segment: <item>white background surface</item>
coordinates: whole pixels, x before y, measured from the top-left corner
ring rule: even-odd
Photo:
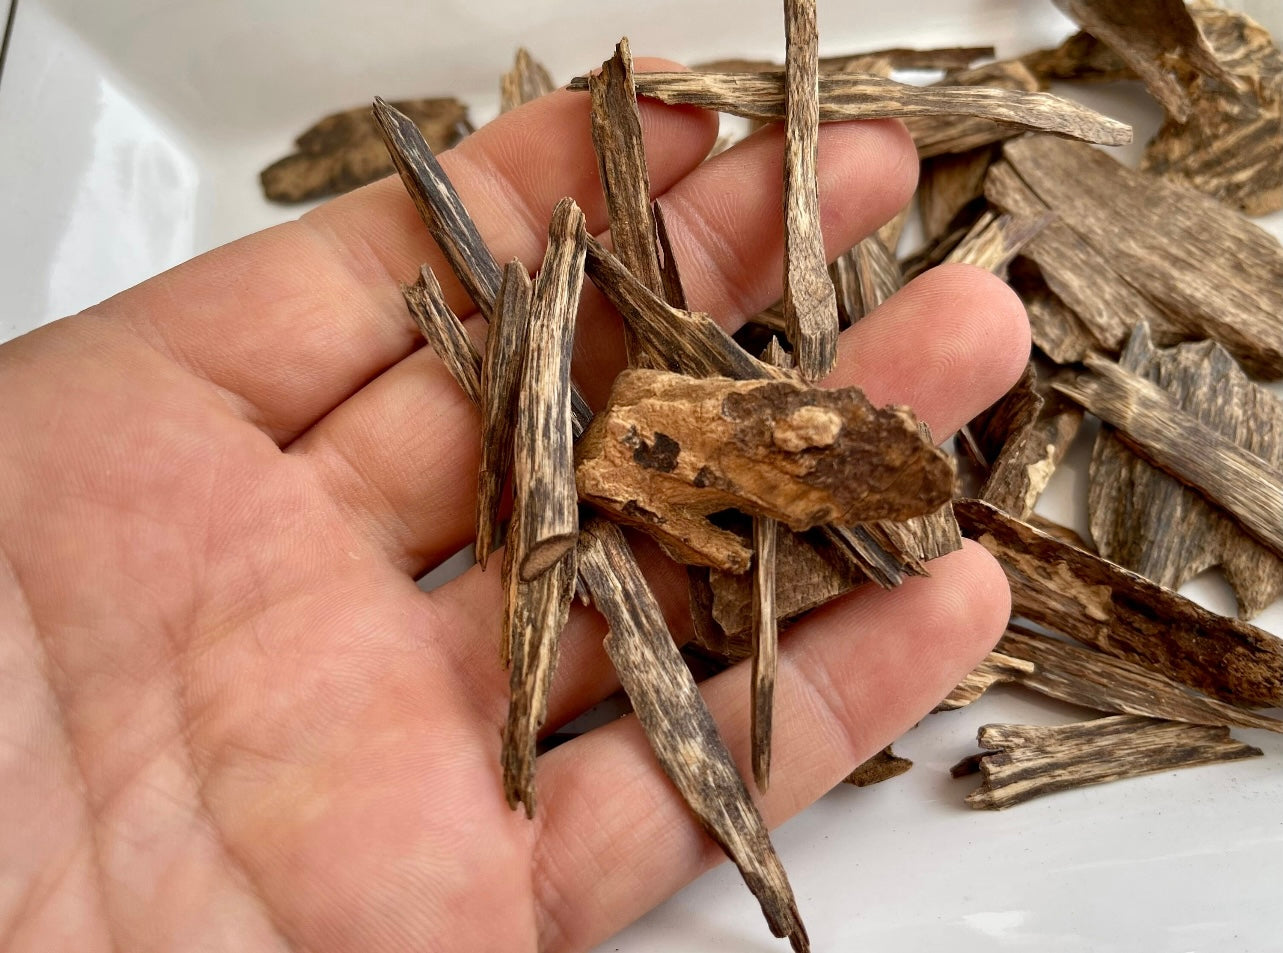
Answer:
[[[782,55],[782,24],[776,0],[705,2],[373,0],[358,3],[291,0],[21,0],[7,66],[0,84],[0,275],[0,341],[81,308],[210,247],[299,213],[261,200],[256,173],[288,150],[292,137],[327,111],[384,97],[456,93],[470,102],[477,123],[495,113],[497,77],[524,43],[562,80],[606,58],[620,35],[629,34],[635,52],[688,60],[728,55]],[[962,802],[975,780],[950,781],[947,766],[973,750],[976,727],[995,720],[1053,724],[1085,713],[1003,689],[964,711],[930,717],[896,747],[917,766],[903,778],[862,791],[843,786],[775,835],[817,950],[916,951],[1282,951],[1283,742],[1261,732],[1235,732],[1266,750],[1268,757],[1056,795],[1003,813],[972,812]],[[824,54],[894,45],[995,44],[1003,56],[1059,41],[1071,28],[1046,0],[942,0],[913,4],[821,0],[820,17]],[[601,947],[601,951],[780,951],[734,869],[725,864]],[[1044,499],[1047,514],[1084,530],[1084,441]],[[1121,86],[1082,94],[1093,106],[1136,124],[1141,143],[1157,127],[1158,113],[1132,88]],[[1233,612],[1233,599],[1216,576],[1196,581],[1190,591],[1218,611]],[[1283,33],[1283,2],[1256,0],[1257,14]],[[1257,623],[1283,633],[1283,609],[1276,605]],[[1283,216],[1267,224],[1283,234]]]

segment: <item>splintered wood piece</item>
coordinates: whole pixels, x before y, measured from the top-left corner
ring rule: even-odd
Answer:
[[[875,409],[857,388],[819,389],[791,380],[765,381],[699,380],[669,373],[636,369],[618,376],[608,405],[581,441],[576,455],[580,495],[621,519],[650,531],[679,561],[739,572],[749,570],[749,551],[739,537],[708,522],[708,515],[734,507],[750,515],[775,518],[798,530],[833,521],[843,525],[885,519],[907,519],[939,507],[950,498],[953,471],[950,459],[922,437],[909,410],[900,408]]]
[[[506,112],[553,91],[555,84],[550,74],[544,66],[536,60],[526,48],[520,46],[515,55],[513,68],[500,77],[500,113]]]
[[[819,122],[948,115],[969,116],[1009,124],[1021,130],[1036,131],[1108,145],[1124,145],[1131,141],[1131,127],[1070,101],[1046,93],[1009,90],[980,86],[946,86],[916,87],[868,74],[843,73],[819,75]],[[780,74],[653,72],[636,76],[636,94],[674,105],[690,105],[771,123],[785,119],[785,84]],[[571,81],[570,89],[587,90],[586,76]]]
[[[1011,391],[969,425],[969,431],[986,459],[988,474],[979,494],[980,498],[1021,519],[1029,519],[1036,503],[1081,427],[1084,414],[1070,402],[1054,394],[1044,397],[1039,393],[1037,377],[1032,363]]]
[[[953,153],[964,153],[1021,134],[1022,128],[970,115],[927,115],[907,119],[906,124],[914,140],[921,158]],[[1006,60],[947,75],[945,79],[933,86],[965,87],[972,86],[1032,93],[1039,90],[1039,82],[1021,62],[1014,60]]]
[[[1283,704],[1283,641],[1249,624],[1214,614],[1176,593],[1105,560],[1053,538],[981,501],[960,499],[953,508],[965,534],[979,542],[999,560],[1011,585],[1014,614],[1122,659],[1136,662],[1218,699],[1246,707],[1265,707]]]
[[[795,952],[810,949],[790,885],[760,815],[738,773],[708,709],[665,624],[664,617],[618,527],[598,517],[586,523],[580,538],[579,564],[594,603],[609,625],[604,645],[660,765],[700,823],[737,866],[776,936],[788,937]]]
[[[1107,45],[1086,31],[1080,31],[1069,37],[1056,48],[1037,50],[1021,57],[1021,62],[1037,77],[1044,89],[1054,81],[1091,83],[1123,81],[1137,79],[1136,75],[1121,57]]]
[[[1089,372],[1053,385],[1111,426],[1128,447],[1232,514],[1243,528],[1278,555],[1283,555],[1283,472],[1186,411],[1174,397],[1154,383],[1108,360],[1089,357],[1086,362]]]
[[[478,480],[477,525],[475,552],[477,562],[484,570],[495,536],[503,486],[512,468],[519,392],[529,337],[531,281],[521,261],[514,260],[505,267],[486,342],[481,374],[482,442]]]
[[[837,295],[839,319],[844,326],[856,323],[872,311],[903,286],[904,276],[894,255],[876,232],[837,259],[829,269]]]
[[[578,532],[578,511],[574,467],[570,372],[575,321],[582,284],[585,249],[584,215],[571,198],[561,200],[553,211],[545,256],[533,289],[530,310],[528,346],[519,394],[513,470],[521,509],[519,524],[522,535],[519,570],[523,582],[535,579],[574,547]]]
[[[1263,215],[1283,208],[1283,54],[1266,31],[1244,14],[1219,8],[1208,1],[1191,4],[1191,13],[1225,70],[1242,80],[1240,89],[1213,82],[1189,84],[1191,111],[1184,123],[1169,119],[1146,148],[1141,169],[1206,193],[1249,215]]]
[[[817,171],[819,114],[818,37],[815,0],[784,0],[786,48],[784,91],[786,132],[784,171],[785,270],[783,282],[784,318],[801,377],[814,381],[828,374],[835,364],[839,325],[834,287],[829,277],[821,229]]]
[[[1020,262],[1012,270],[1012,283],[1026,302],[1035,344],[1059,363],[1075,363],[1094,350],[1115,353],[1122,347],[1133,320],[1147,320],[1152,326],[1170,329],[1171,319],[1111,265],[1103,254],[1058,218],[1049,222],[1021,251],[1031,266],[1022,266]],[[1038,196],[1007,161],[991,165],[985,184],[985,196],[996,208],[1025,220],[1037,220],[1059,212]],[[1126,223],[1113,221],[1113,228],[1126,228]]]
[[[945,262],[968,264],[987,270],[1004,279],[1011,262],[1031,240],[1053,220],[1050,214],[1034,219],[1018,219],[1008,215],[996,215],[986,211],[975,223],[957,246],[945,257]]]
[[[594,238],[588,237],[586,268],[589,277],[641,339],[652,341],[678,371],[696,377],[722,376],[742,380],[764,380],[783,377],[782,373],[752,357],[708,315],[676,308],[644,285],[621,261]]]
[[[888,746],[858,766],[843,780],[844,782],[859,787],[870,786],[899,776],[907,772],[913,765],[913,761],[895,755],[891,746]]]
[[[1013,674],[1012,680],[1029,689],[1059,700],[1104,712],[1135,715],[1206,725],[1236,726],[1283,732],[1283,722],[1209,698],[1142,666],[1048,636],[1023,627],[1011,626],[995,650],[1019,661],[1028,668]]]
[[[659,261],[648,174],[639,113],[633,83],[632,60],[627,37],[619,41],[614,56],[603,63],[601,70],[589,77],[591,100],[591,126],[599,173],[607,206],[614,252],[621,262],[651,292],[661,296],[664,291],[663,276]],[[663,355],[648,339],[639,337],[633,325],[625,324],[625,341],[629,362],[633,366],[666,367]]]
[[[413,285],[401,285],[401,291],[410,312],[424,337],[443,362],[461,388],[473,403],[479,405],[481,401],[481,358],[476,352],[461,321],[449,307],[434,273],[426,264],[421,267],[419,280]]]
[[[573,547],[533,581],[521,581],[513,560],[513,575],[508,581],[511,588],[511,618],[503,639],[510,668],[510,697],[507,717],[502,735],[502,766],[505,795],[511,809],[522,803],[528,817],[533,817],[536,806],[536,796],[534,784],[537,734],[546,719],[548,696],[556,662],[560,635],[566,624],[575,589],[576,557]]]
[[[918,200],[925,241],[932,243],[953,229],[967,210],[978,205],[983,197],[985,177],[997,154],[995,146],[985,146],[963,152],[936,156],[922,162],[918,190]]]
[[[441,250],[457,279],[488,322],[491,318],[502,275],[501,270],[454,187],[413,122],[381,99],[375,99],[373,110],[387,148],[406,187],[432,237]],[[591,409],[577,389],[572,389],[572,405],[576,437],[584,430],[592,417]]]
[[[1283,375],[1283,272],[1283,247],[1276,238],[1211,198],[1126,168],[1100,150],[1040,135],[1008,142],[1003,155],[1019,177],[1059,219],[1027,247],[1055,292],[1077,309],[1064,288],[1051,282],[1053,264],[1033,251],[1047,235],[1060,234],[1061,223],[1094,251],[1093,270],[1075,275],[1080,286],[1128,284],[1158,312],[1158,325],[1142,310],[1117,312],[1128,316],[1125,327],[1145,318],[1162,343],[1173,343],[1163,329],[1180,338],[1209,338],[1220,342],[1253,373],[1273,379]]]
[[[266,197],[274,202],[295,203],[347,192],[393,173],[394,166],[380,139],[378,127],[367,108],[362,107],[327,116],[296,139],[296,152],[277,161],[262,171],[260,179]],[[454,97],[399,101],[393,105],[414,123],[435,153],[451,148],[471,130],[465,105]]]
[[[678,265],[670,239],[661,203],[656,200],[652,205],[652,213],[655,225],[655,240],[659,250],[663,297],[669,305],[680,310],[688,310],[684,289]]]
[[[887,61],[894,70],[952,70],[965,69],[977,60],[993,57],[995,48],[989,47],[954,47],[931,49],[894,48],[819,58],[820,72],[868,72],[867,64]],[[692,69],[702,72],[783,72],[784,65],[768,60],[734,59],[721,59],[697,64]]]
[[[1192,18],[1184,0],[1137,0],[1122,4],[1109,0],[1054,0],[1055,4],[1081,27],[1111,47],[1142,80],[1150,92],[1172,118],[1184,123],[1192,107],[1182,74],[1194,74],[1233,86],[1234,81],[1219,62]]]
[[[752,712],[751,725],[753,774],[758,790],[765,793],[769,785],[773,706],[777,663],[778,641],[777,617],[775,604],[777,521],[759,516],[753,520],[753,617]]]
[[[993,651],[954,688],[947,697],[938,704],[935,711],[939,712],[958,710],[978,700],[990,688],[997,684],[1004,684],[1019,680],[1021,676],[1032,674],[1037,669],[1033,662],[1003,654],[1000,650]]]
[[[1201,572],[1219,564],[1238,598],[1241,618],[1251,618],[1273,603],[1283,591],[1283,561],[1243,532],[1238,522],[1193,490],[1133,453],[1107,426],[1097,438],[1091,464],[1089,490],[1090,528],[1103,556],[1174,590]],[[1161,386],[1189,414],[1278,469],[1283,465],[1283,404],[1269,392],[1250,381],[1224,349],[1210,341],[1163,350],[1155,349],[1144,324],[1138,326],[1120,358],[1120,366]]]
[[[1124,715],[1064,726],[986,725],[978,733],[979,746],[994,751],[964,760],[952,770],[955,778],[980,770],[983,784],[965,798],[972,808],[999,810],[1054,792],[1181,768],[1232,761],[1263,755],[1262,750],[1231,739],[1227,728],[1169,722]]]

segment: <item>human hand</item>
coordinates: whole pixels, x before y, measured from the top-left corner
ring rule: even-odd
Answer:
[[[538,762],[539,811],[533,823],[504,803],[498,756],[509,682],[497,649],[502,596],[495,561],[425,595],[413,580],[471,541],[480,417],[418,338],[396,287],[428,260],[461,315],[471,311],[397,180],[387,180],[193,261],[96,307],[0,347],[0,804],[0,932],[11,950],[228,949],[329,951],[584,949],[625,925],[720,859],[654,762],[634,718],[620,720],[548,752]],[[894,591],[859,590],[792,627],[781,642],[772,784],[760,807],[771,825],[800,810],[927,712],[992,645],[1008,616],[1002,571],[971,544]],[[780,129],[768,129],[701,166],[717,131],[708,114],[642,103],[652,187],[663,203],[691,304],[734,326],[778,297],[782,258]],[[834,384],[859,383],[875,402],[908,403],[943,437],[1006,391],[1028,357],[1028,331],[1020,304],[999,281],[971,268],[943,267],[923,276],[843,336]],[[596,231],[606,222],[589,135],[587,95],[559,92],[503,117],[440,158],[499,259],[539,263],[548,214],[561,196],[575,196]],[[883,223],[910,197],[917,165],[911,141],[897,123],[827,125],[820,134],[825,243],[833,255]],[[553,731],[618,688],[601,645],[605,625],[594,611],[576,606],[564,637],[545,730]],[[589,398],[601,401],[623,359],[616,317],[586,289],[575,372]],[[704,683],[704,694],[741,766],[748,764],[748,673],[742,665]],[[683,573],[655,558],[648,568],[678,638],[687,634]]]

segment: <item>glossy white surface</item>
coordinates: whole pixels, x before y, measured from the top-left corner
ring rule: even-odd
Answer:
[[[496,79],[518,42],[530,46],[562,79],[602,60],[621,33],[630,35],[635,52],[689,59],[744,53],[778,55],[782,43],[777,0],[627,3],[620,0],[521,2],[514,0],[367,0],[361,3],[296,0],[22,0],[8,64],[0,86],[0,287],[5,291],[0,340],[87,305],[205,249],[297,214],[260,199],[256,172],[286,150],[293,136],[322,113],[372,97],[454,92],[468,99],[479,122],[494,112]],[[838,789],[776,835],[817,950],[920,951],[1259,951],[1283,949],[1278,881],[1283,869],[1283,742],[1258,732],[1237,733],[1268,752],[1265,759],[1154,777],[1050,797],[1001,814],[971,812],[961,801],[974,782],[949,780],[947,766],[974,749],[975,728],[988,721],[1057,722],[1083,713],[1004,690],[961,712],[930,717],[897,746],[918,765],[901,779],[868,790]],[[898,44],[996,43],[1002,55],[1056,42],[1068,24],[1045,0],[938,0],[910,5],[831,0],[820,5],[826,52]],[[601,947],[600,951],[779,951],[733,868],[722,866]],[[1083,529],[1085,441],[1071,466],[1061,469],[1043,504],[1047,514]],[[1089,103],[1135,124],[1143,142],[1158,115],[1126,86],[1086,92]],[[1233,612],[1233,600],[1218,577],[1207,577],[1188,590],[1216,610]],[[1255,0],[1256,14],[1283,33],[1283,2]],[[1283,607],[1275,605],[1258,623],[1283,633]],[[1283,233],[1283,215],[1268,224]]]

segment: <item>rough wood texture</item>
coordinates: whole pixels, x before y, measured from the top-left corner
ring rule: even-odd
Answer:
[[[833,521],[842,525],[885,519],[907,519],[939,507],[950,498],[953,475],[950,459],[921,437],[909,411],[895,408],[875,409],[856,388],[823,390],[792,381],[698,380],[657,371],[631,370],[617,377],[610,401],[581,441],[576,455],[580,495],[615,516],[650,531],[678,561],[743,573],[749,568],[749,551],[737,535],[715,527],[706,516],[730,508],[779,520],[798,530]]]
[[[1078,311],[1065,288],[1052,282],[1053,269],[1068,270],[1081,288],[1130,285],[1150,307],[1114,312],[1126,316],[1125,331],[1137,320],[1149,320],[1157,338],[1168,344],[1163,327],[1184,338],[1208,338],[1219,341],[1254,374],[1275,379],[1283,374],[1283,289],[1283,248],[1274,237],[1216,201],[1201,194],[1125,168],[1100,150],[1040,135],[1010,142],[1003,149],[1010,167],[1047,208],[1056,213],[1064,227],[1096,254],[1083,270],[1039,256],[1037,250],[1046,236],[1064,234],[1055,224],[1047,228],[1027,248],[1055,292]],[[1158,326],[1149,316],[1156,310]]]
[[[900,776],[913,767],[913,761],[895,755],[891,746],[888,746],[858,766],[843,781],[858,787],[870,786]]]
[[[628,270],[649,290],[658,296],[664,294],[664,281],[659,259],[650,194],[650,186],[640,120],[633,83],[632,60],[627,38],[622,38],[617,46],[614,56],[589,78],[591,98],[591,127],[600,178],[607,205],[614,253]],[[633,325],[625,324],[625,342],[630,366],[667,367],[662,353],[648,339],[638,336]]]
[[[815,0],[784,0],[786,55],[784,86],[786,134],[784,165],[785,266],[783,284],[784,315],[798,370],[804,379],[814,381],[828,374],[835,364],[839,325],[834,288],[829,278],[821,228],[817,172],[819,112],[818,37]]]
[[[500,77],[500,112],[506,112],[555,90],[555,84],[546,68],[534,58],[526,48],[520,46],[515,55],[513,68]]]
[[[513,460],[513,445],[518,408],[518,397],[529,339],[531,292],[531,281],[522,262],[514,260],[505,267],[486,342],[481,374],[482,442],[478,478],[476,560],[484,570],[495,538],[503,487],[511,471]]]
[[[1045,397],[1039,392],[1037,376],[1032,363],[1011,391],[969,425],[969,431],[988,465],[988,472],[979,494],[980,498],[1021,519],[1027,519],[1081,427],[1083,415],[1072,403],[1055,394]]]
[[[1105,560],[1059,541],[979,500],[955,501],[954,510],[965,534],[983,544],[1002,564],[1012,589],[1013,613],[1112,655],[1150,667],[1164,675],[1221,700],[1248,707],[1265,707],[1283,704],[1283,642],[1252,625],[1213,614],[1185,598]]]
[[[528,348],[519,393],[514,460],[514,479],[522,509],[518,521],[522,535],[519,570],[523,582],[535,579],[574,547],[578,532],[578,509],[575,483],[570,372],[574,329],[583,277],[585,238],[583,213],[572,199],[564,199],[554,208],[544,260],[534,285],[530,309]]]
[[[986,725],[979,730],[978,740],[981,747],[996,751],[962,761],[953,771],[955,778],[980,770],[983,784],[965,798],[972,808],[1000,810],[1050,793],[1180,768],[1225,762],[1263,755],[1261,750],[1230,738],[1227,728],[1185,724],[1128,716],[1118,716],[1081,723],[1051,727],[1020,725]]]
[[[670,239],[661,203],[657,199],[652,205],[652,213],[655,224],[655,238],[660,254],[660,262],[664,299],[670,306],[682,310],[688,310],[684,289],[679,268]]]
[[[1263,215],[1283,208],[1283,55],[1265,30],[1242,13],[1224,10],[1209,2],[1195,2],[1189,9],[1224,69],[1241,81],[1239,90],[1215,81],[1189,83],[1190,114],[1184,123],[1169,119],[1148,146],[1140,166],[1144,170],[1206,193],[1249,215]]]
[[[435,275],[427,265],[422,265],[419,279],[414,285],[401,285],[402,295],[424,338],[441,359],[461,388],[474,404],[481,404],[481,359],[474,349],[461,321],[448,306]]]
[[[1248,727],[1283,733],[1283,722],[1209,698],[1142,666],[1014,625],[1001,639],[995,651],[1028,667],[1012,673],[1012,680],[1029,689],[1059,700],[1104,712],[1135,715],[1197,724]]]
[[[663,615],[617,526],[596,518],[585,525],[580,542],[579,563],[595,605],[609,623],[604,645],[660,764],[704,828],[734,862],[757,899],[774,935],[789,938],[795,952],[809,950],[809,942],[785,873],[770,842],[765,825],[739,775],[707,707],[666,626]]]
[[[1032,662],[1004,654],[999,650],[993,651],[954,688],[936,707],[937,712],[960,710],[980,698],[994,685],[1018,681],[1021,676],[1034,673],[1036,666]]]
[[[1183,0],[1135,0],[1121,4],[1113,0],[1054,0],[1057,6],[1081,27],[1113,49],[1141,79],[1170,116],[1180,122],[1187,120],[1191,107],[1189,97],[1181,76],[1191,73],[1232,85],[1233,81],[1218,61],[1194,22]]]
[[[945,263],[962,263],[985,269],[1002,278],[1006,279],[1008,266],[1027,244],[1037,236],[1053,219],[1049,214],[1036,219],[1018,219],[1009,215],[986,212],[980,216],[960,242],[945,258]]]
[[[908,118],[906,124],[918,149],[920,158],[956,153],[963,153],[1019,135],[1023,130],[1010,124],[967,115],[934,115]],[[963,87],[972,86],[1032,93],[1039,90],[1039,82],[1020,61],[1005,60],[950,74],[935,86]]]
[[[509,615],[503,636],[506,661],[510,664],[510,695],[508,712],[502,734],[501,764],[506,798],[511,809],[522,803],[528,817],[533,817],[536,807],[535,775],[537,735],[546,718],[549,691],[556,664],[560,635],[565,626],[574,592],[576,572],[575,553],[573,549],[564,554],[540,576],[531,581],[521,581],[518,570],[519,557],[508,567]]]
[[[358,108],[327,116],[296,139],[296,151],[264,169],[260,177],[265,196],[271,201],[293,203],[317,199],[349,191],[391,174],[395,168],[380,139],[379,128],[367,108]],[[451,148],[471,130],[465,105],[454,97],[399,101],[393,105],[416,125],[435,153]]]
[[[985,177],[997,154],[996,147],[985,146],[968,151],[933,157],[922,162],[917,194],[925,242],[931,243],[943,236],[957,226],[965,211],[978,205],[983,198]]]
[[[1093,83],[1138,79],[1136,75],[1117,53],[1088,32],[1081,31],[1072,35],[1057,47],[1035,51],[1021,57],[1021,62],[1037,77],[1044,89],[1053,81]]]
[[[1131,141],[1131,127],[1077,104],[1043,92],[1026,92],[979,86],[915,87],[867,74],[822,74],[819,78],[819,122],[948,115],[967,116],[1009,124],[1021,130],[1035,131],[1109,145],[1122,145]],[[636,76],[637,94],[675,105],[691,105],[769,123],[785,119],[785,84],[779,74],[701,73],[654,72]],[[570,84],[571,89],[587,89],[587,78],[579,77]]]
[[[1174,590],[1208,568],[1220,565],[1238,598],[1240,618],[1251,618],[1273,603],[1283,591],[1283,561],[1245,534],[1237,521],[1193,490],[1134,454],[1107,426],[1097,438],[1091,464],[1089,491],[1090,530],[1103,556]],[[1120,366],[1162,387],[1190,415],[1277,468],[1283,467],[1283,405],[1270,393],[1252,382],[1221,347],[1209,341],[1160,351],[1152,345],[1147,327],[1139,325],[1120,358]]]
[[[1246,531],[1278,555],[1283,555],[1283,471],[1184,410],[1178,400],[1154,383],[1108,360],[1087,358],[1089,372],[1057,383],[1055,387],[1110,425],[1127,446],[1234,516]]]
[[[836,292],[839,321],[843,327],[860,321],[904,285],[904,276],[894,255],[876,232],[839,257],[830,267],[830,276]]]
[[[759,516],[753,520],[753,611],[752,714],[751,721],[753,774],[758,790],[765,793],[769,786],[774,693],[778,658],[777,610],[775,605],[777,521]]]
[[[868,72],[867,66],[871,63],[886,62],[895,70],[950,70],[965,69],[977,60],[994,56],[994,47],[954,47],[931,49],[893,48],[819,58],[819,69],[823,72]],[[736,59],[721,59],[697,64],[691,68],[700,72],[783,72],[784,65],[768,60]]]

